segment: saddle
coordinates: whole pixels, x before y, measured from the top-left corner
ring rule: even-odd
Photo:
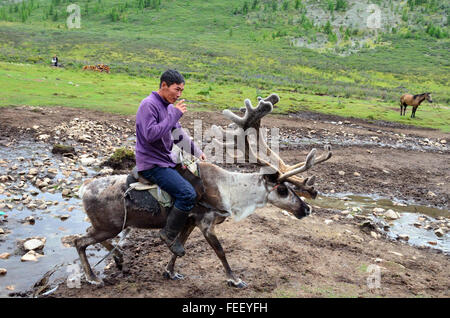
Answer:
[[[130,205],[137,209],[151,212],[153,214],[159,214],[161,210],[160,208],[170,208],[173,204],[173,198],[168,193],[161,189],[155,184],[141,176],[135,167],[128,176],[126,181],[127,189],[127,194],[126,199]],[[177,164],[175,168],[180,174],[184,178],[193,186],[197,194],[196,204],[199,201],[205,192],[203,184],[199,175],[199,170],[197,164],[195,162],[187,164]],[[156,200],[158,204],[154,205]]]

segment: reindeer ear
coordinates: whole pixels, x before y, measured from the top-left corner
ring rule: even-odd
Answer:
[[[273,183],[277,183],[278,177],[279,177],[279,173],[278,171],[274,173],[264,174],[264,178],[269,182]]]

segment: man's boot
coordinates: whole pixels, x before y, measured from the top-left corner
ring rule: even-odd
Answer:
[[[188,217],[189,212],[182,211],[173,206],[169,213],[167,220],[166,225],[159,233],[162,240],[176,256],[181,257],[185,255],[185,251],[183,246],[177,237],[179,233],[184,226]]]

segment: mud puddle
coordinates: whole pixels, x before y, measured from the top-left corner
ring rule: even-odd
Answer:
[[[11,293],[18,293],[31,290],[34,284],[41,279],[43,275],[57,266],[59,267],[52,276],[50,280],[64,279],[77,268],[69,265],[79,263],[78,255],[72,244],[73,237],[85,233],[90,224],[82,209],[81,202],[75,195],[75,191],[82,179],[91,177],[99,172],[89,167],[84,167],[76,161],[59,156],[52,155],[50,145],[43,143],[37,143],[30,141],[22,141],[8,147],[0,147],[0,175],[2,179],[0,183],[0,224],[3,234],[0,234],[0,254],[8,255],[0,261],[0,267],[7,270],[6,275],[0,277],[0,297],[6,297]],[[23,248],[23,242],[31,238],[41,238],[45,243],[43,248],[35,250],[40,255],[36,261],[22,261],[22,257],[28,252]],[[96,246],[87,248],[87,253],[94,264],[106,254],[106,250]],[[105,261],[94,269],[100,270],[105,266]],[[62,195],[64,190],[69,191],[68,195]]]
[[[449,210],[414,204],[414,202],[395,199],[391,200],[374,195],[357,195],[350,193],[337,193],[328,196],[321,195],[314,201],[310,203],[316,206],[336,210],[347,218],[352,219],[359,216],[364,216],[380,225],[380,229],[391,239],[402,240],[406,243],[419,247],[430,247],[441,251],[446,254],[450,254],[450,234],[448,231],[448,225],[450,225],[450,214]]]

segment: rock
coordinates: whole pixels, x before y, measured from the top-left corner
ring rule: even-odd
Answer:
[[[4,230],[1,228],[0,229],[0,235],[3,234],[5,234]]]
[[[8,259],[10,257],[10,253],[5,253],[7,252],[0,254],[0,259]]]
[[[409,241],[407,240],[409,240],[409,236],[405,234],[399,234],[397,238],[401,240]]]
[[[354,219],[354,217],[350,214],[349,214],[344,218],[349,219]]]
[[[334,222],[332,221],[334,220],[327,219],[323,222],[327,225],[328,225]]]
[[[58,173],[58,169],[54,168],[48,168],[47,173],[51,174],[52,175],[57,175]]]
[[[391,253],[397,256],[402,257],[403,257],[403,254],[393,251],[388,251]]]
[[[442,140],[440,140],[441,145],[442,144],[446,144],[448,142],[444,139]]]
[[[44,247],[45,243],[43,240],[37,239],[31,239],[27,241],[26,241],[23,246],[24,246],[25,250],[33,250],[40,249]]]
[[[352,212],[358,213],[362,212],[362,209],[359,207],[353,207],[352,210]]]
[[[38,258],[44,256],[40,254],[39,254],[32,250],[30,250],[30,251],[23,256],[22,255],[21,261],[25,262],[26,261],[34,261],[34,262],[38,261]]]
[[[71,215],[66,214],[65,215],[61,215],[60,218],[62,221],[66,220],[71,217],[69,216]]]
[[[376,232],[372,231],[371,230],[370,234],[373,238],[378,239],[378,234]]]
[[[345,174],[345,172],[343,171],[339,171],[338,174],[342,176],[346,175]]]
[[[374,260],[376,263],[380,263],[383,262],[383,259],[379,258],[377,258]]]
[[[83,158],[81,159],[80,160],[81,164],[86,166],[90,166],[94,164],[96,161],[96,159],[92,158]]]
[[[69,190],[71,189],[64,189],[62,192],[62,196],[69,196],[71,191]]]
[[[413,224],[413,225],[418,228],[420,228],[422,225],[420,223],[416,222]]]
[[[360,173],[356,172],[355,171],[353,175],[357,177],[360,177]]]
[[[359,242],[364,242],[364,239],[356,235],[352,235],[351,237],[355,240]]]
[[[74,240],[82,236],[78,234],[74,234],[76,235],[71,235],[65,236],[61,238],[61,241],[64,247],[74,247]]]
[[[436,197],[436,194],[431,191],[428,191],[427,196],[432,197]]]
[[[42,140],[44,141],[50,138],[50,135],[46,134],[42,134],[37,137],[38,140]]]
[[[37,208],[37,205],[33,203],[31,203],[27,205],[27,208],[32,209],[32,210]]]
[[[33,216],[29,216],[24,219],[24,223],[28,223],[32,225],[36,224],[35,223],[35,218]]]
[[[375,213],[381,213],[385,212],[385,209],[381,208],[374,208],[373,211]]]
[[[7,274],[7,270],[4,268],[0,268],[0,276],[3,276]]]
[[[341,214],[344,215],[349,215],[350,213],[350,211],[348,210],[345,210],[341,211]]]
[[[439,228],[434,231],[434,232],[436,236],[440,237],[444,236],[444,231],[440,228]]]
[[[79,136],[77,139],[78,142],[87,143],[91,143],[92,141],[92,137],[89,135],[81,135],[83,136]]]
[[[435,241],[428,241],[428,244],[436,246],[434,245],[437,245],[437,242]]]
[[[28,173],[28,174],[33,176],[38,174],[38,169],[34,168],[31,168]]]
[[[388,210],[384,213],[384,217],[392,220],[395,220],[400,218],[400,215],[396,212],[390,209]]]

